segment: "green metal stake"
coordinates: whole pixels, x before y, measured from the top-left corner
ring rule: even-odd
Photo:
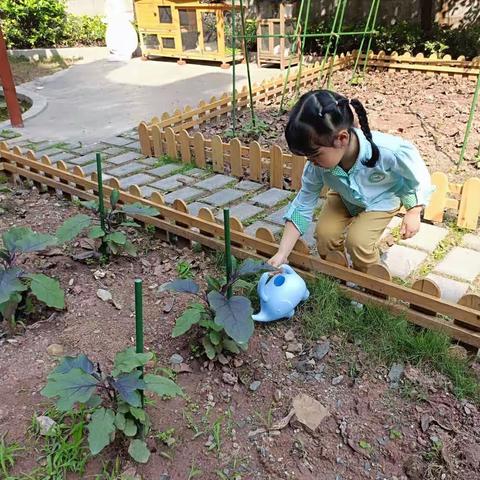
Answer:
[[[135,321],[136,343],[136,353],[144,353],[144,339],[143,316],[143,302],[142,283],[142,279],[135,279]],[[142,390],[141,395],[142,409],[144,406],[144,395]],[[141,378],[143,378],[144,371],[142,366],[137,368],[141,371]]]
[[[298,96],[300,87],[301,77],[303,62],[304,51],[306,39],[306,35],[308,31],[308,26],[311,1],[312,0],[307,0],[307,5],[305,15],[304,35],[302,39],[299,66],[297,74],[295,97],[297,100]]]
[[[256,121],[254,109],[252,89],[250,69],[248,54],[245,37],[246,36],[246,32],[245,19],[243,5],[243,0],[240,0],[241,19],[243,39],[244,46],[245,52],[245,57],[247,74],[249,97],[249,99],[251,114],[253,128],[256,126]]]
[[[231,42],[232,54],[232,76],[233,74],[232,83],[232,130],[234,137],[236,133],[236,126],[237,122],[236,113],[236,71],[235,52],[236,34],[235,29],[236,25],[235,18],[235,0],[232,0],[232,18],[231,27],[232,31],[231,34],[232,38]]]
[[[338,48],[340,37],[341,31],[342,31],[344,16],[345,12],[347,3],[348,0],[344,0],[340,14],[339,25],[339,29],[335,37],[335,44],[333,54],[333,58],[335,58]],[[333,67],[333,61],[329,69],[328,76],[327,85],[327,89],[331,90],[331,83]]]
[[[355,76],[358,66],[361,54],[362,54],[365,41],[366,33],[371,29],[370,24],[374,16],[375,11],[377,3],[377,0],[374,0],[371,5],[365,26],[362,36],[356,59],[354,65],[350,82],[351,85],[355,80]]]
[[[374,31],[370,33],[369,39],[368,41],[366,54],[362,70],[362,77],[365,77],[369,54],[371,49],[372,37],[372,35],[378,34],[375,30],[376,22],[379,10],[380,4],[380,0],[377,0],[377,4],[376,7],[372,24],[372,29]]]
[[[224,230],[225,252],[225,256],[226,274],[227,282],[229,282],[232,274],[232,266],[231,247],[230,224],[230,216],[229,209],[223,209],[224,219]],[[230,286],[227,291],[227,298],[231,298],[232,294],[232,287]]]
[[[101,227],[104,232],[106,232],[105,221],[105,211],[104,200],[103,185],[102,166],[101,153],[96,153],[97,177],[98,190],[99,204],[99,210]]]
[[[459,160],[457,164],[457,168],[460,166],[464,159],[465,152],[467,147],[468,141],[470,134],[472,125],[477,103],[480,90],[480,72],[477,77],[477,81],[473,99],[471,105],[469,116],[465,133],[462,147]]]
[[[289,59],[286,76],[285,76],[281,99],[280,104],[279,111],[281,114],[284,110],[284,101],[287,87],[290,74],[292,60],[293,48],[296,43],[296,39],[298,36],[299,30],[300,28],[304,5],[304,0],[301,1],[298,18],[297,19],[297,23],[295,28],[293,41],[291,43]]]

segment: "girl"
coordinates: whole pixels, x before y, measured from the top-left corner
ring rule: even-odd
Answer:
[[[404,217],[400,232],[403,238],[409,238],[418,233],[422,208],[427,204],[432,190],[429,173],[416,148],[408,142],[391,135],[370,131],[366,112],[361,102],[327,90],[318,90],[303,95],[293,109],[286,127],[286,140],[293,154],[306,156],[308,160],[303,173],[301,189],[289,207],[284,218],[286,222],[284,233],[278,251],[268,262],[273,266],[278,267],[287,262],[290,253],[299,237],[305,233],[311,223],[321,190],[326,185],[330,189],[318,219],[315,236],[319,255],[323,258],[331,251],[347,249],[355,269],[366,271],[371,264],[379,263],[378,241],[392,218],[403,205],[407,211]],[[361,129],[354,128],[354,117],[351,106],[355,110]]]

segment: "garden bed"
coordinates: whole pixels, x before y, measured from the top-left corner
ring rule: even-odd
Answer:
[[[216,270],[214,260],[204,253],[178,249],[143,231],[133,236],[139,258],[117,257],[105,266],[75,262],[70,256],[88,245],[86,237],[64,250],[51,250],[48,255],[28,255],[24,264],[59,279],[66,292],[67,311],[44,310],[20,335],[0,339],[2,402],[0,409],[0,436],[8,432],[6,443],[16,441],[27,448],[19,456],[11,473],[20,476],[42,466],[42,442],[26,434],[33,414],[43,411],[52,404],[39,393],[57,359],[51,355],[51,344],[59,344],[65,354],[85,354],[104,365],[111,365],[115,352],[132,345],[134,334],[133,281],[142,277],[144,284],[145,347],[156,354],[156,367],[172,367],[169,362],[173,353],[184,357],[183,373],[177,373],[177,382],[187,394],[187,398],[158,402],[148,407],[155,433],[174,428],[175,445],[170,448],[154,437],[147,439],[152,453],[148,465],[135,467],[126,458],[126,452],[110,447],[98,458],[88,462],[86,472],[69,478],[86,478],[107,470],[111,473],[117,454],[121,463],[118,471],[137,472],[144,480],[197,478],[214,479],[302,479],[333,478],[340,474],[344,479],[401,477],[434,479],[475,478],[480,470],[479,430],[480,418],[475,404],[455,399],[450,392],[451,383],[440,374],[407,366],[397,388],[395,376],[403,367],[392,368],[393,357],[384,365],[366,354],[370,345],[361,346],[362,330],[356,331],[357,344],[351,343],[345,331],[329,332],[327,322],[341,305],[343,318],[359,315],[348,302],[336,298],[330,283],[316,291],[312,301],[293,321],[257,327],[247,352],[225,362],[213,365],[191,356],[192,335],[171,339],[171,332],[176,318],[182,313],[189,298],[170,293],[159,293],[157,287],[175,277],[177,264],[182,260],[190,263],[196,281]],[[40,232],[52,232],[67,218],[80,211],[71,202],[24,188],[2,193],[1,233],[12,226],[28,226]],[[293,398],[306,393],[328,408],[328,414],[313,435],[296,422],[268,433],[258,433],[259,428],[270,428],[290,413]],[[466,382],[454,385],[460,396],[475,394],[475,387]],[[97,297],[98,288],[109,290],[114,302],[104,302]],[[423,350],[425,365],[438,347],[431,344]],[[402,349],[391,338],[386,342],[396,354]],[[372,311],[372,320],[383,315]],[[43,469],[37,478],[47,478]],[[117,478],[104,474],[97,478]]]
[[[362,85],[350,85],[351,71],[347,69],[334,73],[332,89],[351,98],[359,98],[365,105],[372,129],[400,136],[413,142],[418,148],[431,172],[440,171],[446,173],[450,181],[461,183],[470,177],[478,175],[478,168],[476,156],[480,138],[480,125],[474,123],[464,161],[458,172],[456,167],[460,154],[470,107],[476,83],[468,78],[433,75],[417,72],[370,72]],[[288,117],[288,112],[282,115],[278,115],[278,106],[267,106],[259,103],[254,107],[257,117],[268,125],[265,132],[253,132],[241,128],[252,120],[248,108],[239,114],[237,135],[244,145],[256,139],[266,149],[275,144],[280,146],[284,152],[289,152],[284,136],[284,130]],[[228,133],[231,128],[231,119],[222,117],[216,121],[199,125],[200,130],[207,139],[219,134],[227,143],[230,137]]]

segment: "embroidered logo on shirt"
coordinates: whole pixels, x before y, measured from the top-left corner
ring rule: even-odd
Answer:
[[[378,183],[385,179],[386,175],[385,173],[379,172],[373,172],[368,178],[369,182],[372,183]]]

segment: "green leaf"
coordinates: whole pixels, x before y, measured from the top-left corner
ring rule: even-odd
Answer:
[[[155,216],[159,215],[158,210],[152,207],[146,206],[136,201],[135,203],[123,205],[121,206],[120,210],[127,214],[132,215]]]
[[[229,336],[238,343],[244,343],[248,342],[254,330],[254,323],[252,317],[253,310],[249,299],[241,296],[233,296],[229,299],[218,292],[213,291],[208,294],[208,300],[211,307],[215,312],[215,323],[222,325]]]
[[[145,353],[136,353],[134,347],[128,347],[128,348],[116,354],[114,364],[114,368],[111,374],[115,377],[122,373],[129,373],[134,369],[140,366],[144,366],[147,362],[153,358],[153,353],[149,352]]]
[[[360,440],[359,442],[359,446],[363,449],[367,450],[371,450],[372,447],[371,446],[368,442],[364,440]]]
[[[116,416],[115,417],[115,425],[119,430],[124,431],[126,424],[126,419],[124,413],[117,412]]]
[[[88,209],[95,211],[98,211],[99,207],[99,205],[97,201],[95,200],[92,200],[88,201],[80,201],[81,205]]]
[[[175,338],[187,332],[193,325],[198,323],[201,318],[201,312],[194,308],[188,308],[176,321],[175,326],[172,332],[172,337]]]
[[[212,345],[216,346],[220,344],[221,338],[221,336],[219,332],[215,331],[211,331],[209,334],[209,339],[212,344]]]
[[[150,391],[159,395],[171,398],[177,396],[183,396],[183,391],[176,383],[169,379],[165,377],[151,374],[146,374],[144,379],[146,386],[146,390]]]
[[[173,291],[182,293],[186,293],[197,294],[199,290],[199,286],[193,280],[189,279],[178,279],[167,283],[160,286],[159,289],[160,292],[165,291]]]
[[[5,246],[9,252],[19,251],[20,252],[27,253],[44,250],[44,249],[57,243],[57,239],[51,235],[38,233],[33,232],[30,228],[24,227],[14,227],[3,234],[3,241]]]
[[[126,436],[131,437],[135,436],[137,433],[137,426],[134,421],[133,419],[127,418],[126,417],[125,426],[125,427],[123,431]]]
[[[64,411],[70,410],[76,402],[85,403],[90,399],[96,388],[98,383],[96,379],[79,368],[75,368],[66,373],[53,373],[49,375],[47,384],[40,393],[48,398],[58,397],[57,406],[59,410]]]
[[[126,253],[131,256],[136,257],[137,253],[135,246],[129,241],[127,240],[125,244],[123,245],[123,249],[125,252]]]
[[[102,398],[99,396],[95,394],[90,397],[90,398],[86,403],[85,401],[85,406],[90,409],[93,409],[101,405],[102,403]]]
[[[128,450],[128,452],[135,461],[139,463],[147,463],[150,456],[150,452],[147,447],[146,443],[144,441],[137,439],[131,440]]]
[[[22,295],[18,293],[13,293],[10,297],[7,302],[0,303],[0,312],[3,316],[5,320],[10,321],[15,318],[16,309],[22,300]]]
[[[74,368],[78,368],[82,370],[88,374],[92,374],[95,370],[94,364],[83,354],[81,354],[76,357],[64,357],[61,363],[54,369],[52,373],[67,373]]]
[[[120,196],[120,192],[116,189],[113,189],[110,196],[110,200],[111,208],[114,210],[116,207],[116,203],[117,205]]]
[[[66,220],[57,230],[55,235],[57,239],[59,244],[63,244],[72,240],[81,233],[81,231],[90,226],[91,222],[91,218],[84,214],[78,214]]]
[[[121,232],[114,232],[114,233],[107,235],[105,239],[107,241],[112,242],[118,245],[125,245],[127,238],[125,234]]]
[[[103,229],[99,226],[93,226],[88,235],[90,237],[88,238],[94,239],[104,237],[106,234]]]
[[[118,376],[118,378],[111,380],[111,384],[118,392],[121,398],[130,405],[137,407],[141,407],[141,398],[139,389],[145,389],[145,382],[139,378],[141,375],[141,371],[137,370],[129,373],[123,373]]]
[[[229,339],[225,339],[224,338],[223,343],[224,348],[232,353],[237,354],[240,352],[240,349],[238,345],[233,340]]]
[[[117,406],[117,411],[125,414],[129,412],[129,408],[130,408],[128,404],[120,400],[119,399]]]
[[[135,418],[141,422],[145,422],[146,418],[146,413],[144,409],[143,408],[131,407],[130,408],[130,412],[134,418]]]
[[[222,287],[219,280],[215,278],[210,276],[206,276],[207,286],[207,291],[211,291],[214,290],[218,291],[221,290],[221,286]]]
[[[239,276],[250,275],[258,273],[264,271],[276,271],[277,269],[270,265],[265,262],[254,260],[249,258],[244,261],[241,265],[237,272]]]
[[[121,226],[128,227],[138,228],[142,226],[136,222],[132,221],[126,221],[121,223]]]
[[[220,332],[224,330],[223,326],[221,325],[216,324],[213,320],[206,318],[202,318],[199,323],[200,326],[209,330],[212,330],[216,332]]]
[[[109,445],[112,439],[112,435],[115,431],[115,424],[114,426],[115,414],[111,409],[100,408],[93,413],[88,428],[89,432],[88,439],[89,447],[92,454],[95,455],[101,452],[105,446]]]
[[[2,304],[10,300],[10,299],[13,294],[27,290],[27,286],[23,284],[21,280],[18,278],[23,272],[18,268],[12,268],[5,270],[0,270],[0,304]]]
[[[214,359],[216,355],[216,351],[214,347],[208,337],[209,336],[204,336],[202,339],[202,344],[204,348],[205,352],[205,353],[210,360]]]
[[[31,290],[38,300],[53,308],[61,309],[65,309],[65,303],[64,292],[61,288],[58,280],[49,277],[43,274],[33,274],[28,276],[31,278]]]

